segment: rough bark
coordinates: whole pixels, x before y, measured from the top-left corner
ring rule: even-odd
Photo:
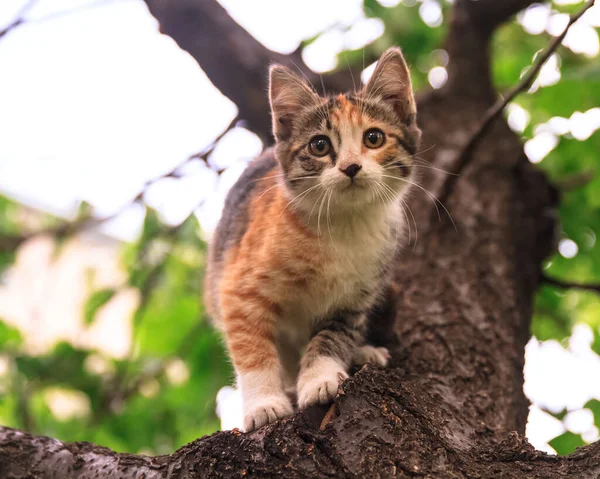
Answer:
[[[378,313],[379,327],[373,336],[391,347],[393,359],[389,369],[365,367],[343,384],[333,407],[304,412],[249,434],[234,431],[217,433],[194,441],[169,456],[149,457],[120,454],[86,443],[70,444],[0,428],[0,477],[22,478],[29,477],[171,477],[194,478],[219,477],[298,477],[565,478],[591,478],[600,476],[600,442],[580,449],[568,456],[556,458],[535,450],[523,437],[528,404],[522,390],[524,347],[528,339],[533,295],[540,279],[540,262],[552,249],[556,195],[542,174],[526,161],[519,140],[499,118],[476,146],[471,159],[453,188],[446,205],[456,225],[456,230],[443,208],[438,219],[433,200],[425,194],[415,194],[410,202],[418,225],[418,241],[397,257],[395,282],[388,306]],[[425,134],[422,156],[439,168],[449,168],[477,122],[496,99],[489,72],[488,40],[491,28],[482,28],[475,18],[505,19],[529,0],[499,2],[458,0],[446,47],[450,55],[449,81],[444,89],[419,98],[420,123]],[[216,28],[231,29],[218,24],[205,31],[197,25],[207,26],[199,13],[181,16],[187,8],[198,12],[213,2],[146,0],[162,27],[195,56],[218,88],[238,103],[239,92],[230,93],[230,77],[252,71],[252,87],[263,92],[261,82],[271,53],[249,66],[247,53],[236,53],[237,45],[221,67],[213,59],[212,72],[198,55]],[[255,100],[241,98],[250,113],[243,113],[251,128],[264,129],[265,103],[249,104]],[[434,194],[441,192],[446,178],[440,172],[423,167],[421,183]]]

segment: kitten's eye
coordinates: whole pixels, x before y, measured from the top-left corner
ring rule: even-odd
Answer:
[[[330,152],[331,146],[330,141],[328,137],[323,135],[319,135],[312,138],[308,145],[310,153],[318,157],[322,157],[326,155]]]
[[[383,145],[385,137],[383,132],[378,129],[374,128],[366,131],[363,138],[364,145],[369,148],[373,149],[381,147]]]

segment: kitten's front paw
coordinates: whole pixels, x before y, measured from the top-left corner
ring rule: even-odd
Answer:
[[[336,362],[328,358],[323,358],[320,363],[312,367],[301,373],[298,384],[298,408],[304,409],[310,406],[318,404],[327,404],[333,401],[337,394],[339,385],[349,376],[345,370]]]
[[[244,430],[247,432],[258,429],[263,426],[284,418],[293,414],[293,408],[289,399],[284,395],[270,396],[261,398],[247,408],[244,415]]]
[[[369,345],[364,345],[356,348],[353,360],[353,364],[360,366],[367,364],[375,364],[383,367],[386,366],[391,356],[387,348],[383,347],[376,347]]]

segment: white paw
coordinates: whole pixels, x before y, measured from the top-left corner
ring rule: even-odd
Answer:
[[[263,426],[284,418],[293,414],[293,407],[286,395],[278,395],[276,396],[269,396],[258,399],[251,404],[245,409],[244,418],[244,430],[247,432],[258,429]]]
[[[304,409],[310,406],[318,404],[327,404],[333,401],[337,394],[339,386],[348,376],[345,370],[336,362],[330,358],[321,358],[315,366],[301,373],[298,384],[298,408]]]
[[[366,345],[365,346],[357,347],[355,351],[353,361],[355,365],[373,364],[381,366],[386,366],[391,356],[387,348],[383,347],[377,347]]]

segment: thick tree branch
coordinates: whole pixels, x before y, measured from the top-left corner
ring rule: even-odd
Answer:
[[[87,443],[64,443],[44,437],[37,437],[8,428],[0,428],[0,476],[15,479],[61,477],[78,478],[99,477],[140,478],[208,478],[255,477],[310,478],[351,477],[386,478],[390,477],[519,478],[542,479],[596,477],[600,472],[600,443],[581,448],[569,456],[557,457],[536,451],[517,433],[504,433],[494,443],[471,444],[460,428],[463,415],[459,409],[442,411],[438,409],[443,402],[434,380],[408,376],[396,371],[386,371],[373,368],[365,368],[342,386],[336,405],[334,417],[320,427],[325,410],[314,410],[249,434],[236,431],[219,433],[193,442],[169,456],[152,457],[121,454]],[[462,446],[449,448],[455,437],[465,441]],[[433,422],[424,430],[423,417],[433,417]],[[354,430],[352,437],[344,436],[343,430]]]
[[[494,0],[457,0],[457,8],[464,9],[469,12],[470,17],[477,27],[486,29],[491,32],[494,28],[508,20],[514,15],[534,3],[539,2],[538,0],[504,0],[500,1]]]
[[[512,88],[503,98],[498,99],[496,103],[488,109],[465,144],[461,149],[456,159],[452,163],[451,172],[455,174],[448,177],[443,194],[440,199],[443,203],[451,195],[455,184],[459,180],[459,176],[464,170],[469,163],[475,148],[494,122],[501,114],[505,107],[521,93],[527,91],[532,85],[540,70],[550,57],[562,43],[572,25],[584,15],[586,11],[594,5],[595,0],[590,0],[584,7],[570,17],[569,21],[563,32],[552,40],[543,52],[538,56],[533,64],[526,74],[517,85]],[[476,4],[486,2],[475,2]]]

